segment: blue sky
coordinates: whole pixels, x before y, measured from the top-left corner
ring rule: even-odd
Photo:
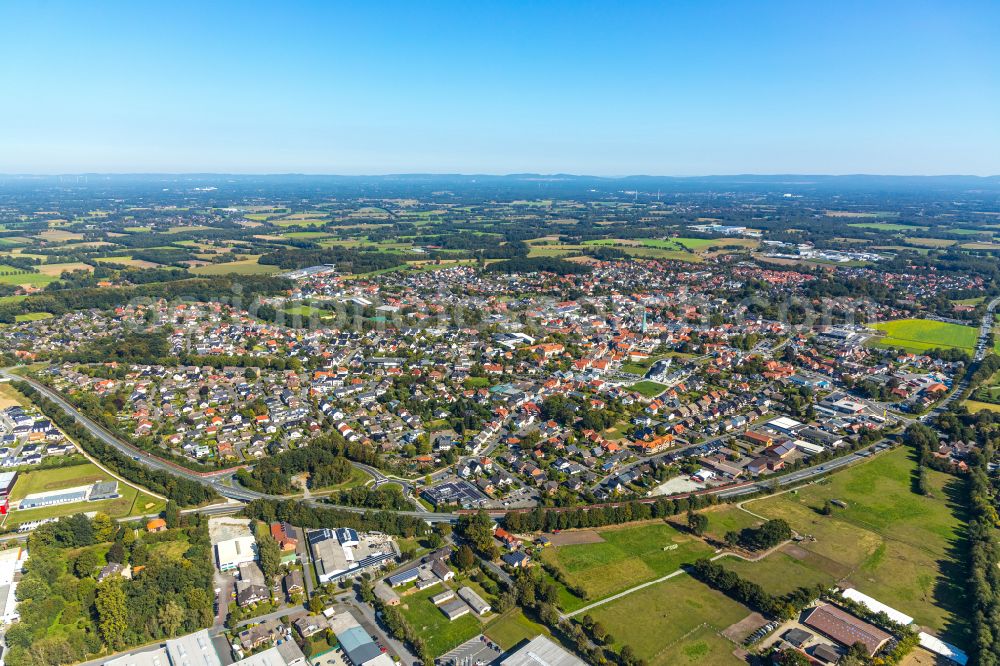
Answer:
[[[718,2],[710,0],[663,2],[354,2],[62,2],[7,0],[0,4],[0,173],[144,172],[329,173],[345,174],[419,172],[507,173],[516,172],[683,175],[762,173],[999,174],[1000,165],[1000,2],[814,2]]]

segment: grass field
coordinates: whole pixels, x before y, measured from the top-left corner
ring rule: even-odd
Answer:
[[[885,332],[885,336],[875,341],[876,346],[901,348],[918,353],[934,348],[955,348],[970,351],[974,349],[978,336],[978,330],[974,327],[923,319],[902,319],[876,323],[873,328]]]
[[[551,632],[543,625],[535,622],[528,618],[519,609],[508,613],[490,622],[483,632],[505,650],[511,649],[523,641],[531,639],[540,634],[549,636]]]
[[[21,523],[45,518],[67,516],[75,513],[101,511],[114,518],[158,512],[163,509],[165,503],[118,481],[119,498],[90,502],[77,502],[23,510],[15,510],[10,513],[6,525],[13,526]],[[11,493],[12,502],[29,494],[74,487],[113,478],[91,462],[79,465],[24,473],[20,474]]]
[[[994,404],[971,400],[966,400],[963,404],[968,408],[969,412],[974,413],[984,410],[1000,413],[1000,404]]]
[[[405,595],[399,608],[409,624],[420,635],[424,637],[431,653],[436,656],[442,655],[465,641],[474,637],[482,631],[482,623],[471,613],[450,621],[429,599],[445,589],[441,584],[425,590],[413,592]]]
[[[15,316],[15,320],[18,322],[26,322],[35,321],[52,318],[54,316],[50,313],[44,312],[32,312]]]
[[[703,512],[709,521],[706,534],[722,542],[726,533],[730,531],[738,531],[744,528],[756,526],[762,522],[749,513],[740,509],[734,505],[728,504],[720,504]],[[673,519],[678,525],[686,521],[686,517],[680,516]]]
[[[812,577],[823,583],[823,576],[846,583],[914,617],[917,623],[943,634],[944,640],[964,644],[963,578],[957,563],[962,558],[960,538],[961,517],[957,504],[961,494],[960,481],[948,475],[932,471],[928,472],[929,496],[917,495],[912,489],[915,466],[908,450],[898,449],[794,492],[749,502],[744,506],[768,518],[783,518],[800,534],[816,537],[785,548],[783,552],[800,560],[796,566],[781,567],[770,562],[751,575],[763,581],[775,581],[781,570],[786,574],[785,586],[809,583]],[[834,509],[834,515],[822,516],[818,510],[829,498],[847,502],[848,509]],[[736,564],[745,572],[753,569],[753,564]]]
[[[330,314],[322,310],[308,305],[303,304],[284,309],[283,311],[290,315],[297,315],[305,317],[313,316],[314,315],[319,316],[322,314]]]
[[[0,284],[17,285],[28,285],[36,287],[42,287],[56,280],[55,276],[48,275],[38,272],[38,273],[23,271],[4,265],[0,265]]]
[[[83,465],[20,473],[10,496],[11,500],[19,500],[30,494],[55,490],[88,484],[101,480],[108,480],[112,478],[92,463],[87,463]]]
[[[238,274],[244,275],[255,274],[265,274],[276,273],[280,271],[279,266],[271,265],[259,264],[255,258],[226,263],[210,264],[195,267],[190,269],[191,273],[199,275],[215,275]]]
[[[2,382],[0,385],[0,409],[4,409],[11,406],[20,405],[26,405],[30,402],[8,382]]]
[[[820,584],[831,586],[836,582],[834,576],[808,560],[808,556],[803,557],[798,551],[794,551],[796,556],[790,555],[785,552],[779,551],[772,553],[759,562],[752,562],[731,557],[723,559],[720,563],[730,570],[751,581],[759,584],[773,594],[785,594],[799,587]]]
[[[637,655],[652,666],[664,666],[676,664],[694,664],[708,666],[743,663],[730,653],[736,646],[717,633],[744,618],[751,612],[734,601],[685,574],[641,590],[594,609],[589,614],[604,626],[614,638],[617,646],[630,645]]]
[[[680,566],[712,553],[712,549],[700,540],[679,531],[665,522],[654,522],[637,526],[608,528],[597,531],[602,541],[549,548],[544,551],[542,557],[562,570],[570,584],[587,590],[588,601],[597,600],[677,570]],[[566,606],[582,607],[588,603],[570,596],[559,600],[565,610],[575,610]]]
[[[643,380],[631,386],[630,389],[638,392],[648,398],[655,397],[667,389],[667,386],[653,381]]]

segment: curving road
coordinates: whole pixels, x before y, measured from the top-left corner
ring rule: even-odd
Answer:
[[[235,469],[199,473],[153,455],[126,442],[79,411],[56,392],[32,378],[14,374],[8,368],[0,369],[0,377],[15,381],[25,381],[71,416],[97,438],[146,466],[209,486],[222,497],[242,502],[260,499],[301,501],[311,506],[340,509],[357,513],[364,513],[372,509],[324,503],[314,499],[265,494],[241,487],[234,479]],[[888,440],[882,440],[862,450],[782,476],[737,488],[722,487],[709,492],[725,498],[737,497],[759,491],[775,485],[784,486],[805,481],[866,459],[886,447]],[[397,483],[419,509],[412,511],[393,511],[398,514],[421,518],[429,522],[456,522],[460,514],[429,512],[417,502],[412,493],[414,487],[412,482],[399,477],[388,475],[371,466],[360,463],[351,464],[371,475],[377,486],[387,483]],[[1000,295],[989,303],[981,324],[973,364],[978,364],[987,354],[987,338],[993,327],[995,310],[1000,306]],[[942,411],[968,387],[969,378],[973,371],[972,367],[947,397],[932,410],[919,419],[925,422]],[[225,513],[234,509],[217,505],[197,510],[206,512]]]
[[[293,499],[315,507],[332,508],[359,513],[364,513],[373,509],[325,503],[314,499],[295,498],[252,491],[241,486],[233,479],[235,469],[199,473],[153,455],[124,441],[113,433],[88,417],[50,388],[32,378],[14,374],[8,369],[0,369],[0,376],[15,381],[25,381],[68,414],[101,441],[150,468],[166,472],[210,487],[222,497],[242,502],[249,502],[256,499],[283,500]],[[404,515],[422,518],[430,522],[450,522],[458,519],[457,514],[441,513],[431,513],[421,510],[394,512]],[[373,476],[378,484],[387,482],[402,483],[397,479],[389,477],[368,465],[356,465]],[[206,507],[205,511],[226,512],[220,507]],[[404,493],[409,488],[408,484],[404,488]]]

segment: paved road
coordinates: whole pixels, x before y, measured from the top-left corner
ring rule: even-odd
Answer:
[[[79,411],[57,393],[34,379],[14,374],[8,369],[0,369],[0,376],[16,381],[25,381],[71,416],[93,435],[122,453],[151,468],[163,471],[210,487],[223,497],[241,502],[249,502],[256,499],[282,500],[295,499],[311,506],[323,508],[334,508],[363,514],[371,509],[324,503],[315,499],[295,498],[258,492],[241,487],[235,480],[233,470],[224,470],[217,472],[199,473],[153,455],[126,442]],[[428,513],[421,506],[421,510],[396,512],[405,515],[422,518],[430,522],[454,522],[459,517],[455,514],[441,513]],[[230,508],[218,505],[213,505],[198,512],[222,514],[231,512]],[[380,477],[398,482],[395,478],[379,473]],[[363,466],[369,474],[374,468]]]

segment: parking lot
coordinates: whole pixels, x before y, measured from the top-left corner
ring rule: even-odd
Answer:
[[[483,635],[479,635],[440,657],[438,661],[445,666],[473,666],[490,664],[502,654],[501,648]]]

